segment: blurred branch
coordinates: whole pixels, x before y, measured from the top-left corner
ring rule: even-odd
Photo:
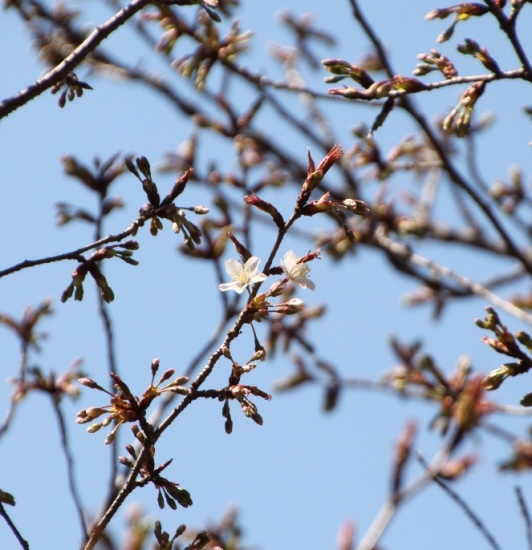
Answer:
[[[519,505],[520,510],[526,526],[526,538],[528,545],[529,550],[532,550],[532,521],[530,515],[529,509],[523,495],[521,488],[516,485],[515,490]]]
[[[10,397],[9,404],[4,420],[0,426],[0,439],[7,432],[11,424],[17,405],[19,405],[20,401],[18,393],[18,388],[15,388]],[[22,382],[25,378],[28,362],[28,346],[23,344],[21,354],[19,370],[19,378]]]
[[[419,255],[411,251],[407,246],[393,241],[380,230],[375,233],[375,241],[385,250],[396,256],[414,264],[430,270],[435,273],[440,277],[445,277],[453,280],[465,289],[476,295],[481,296],[489,302],[524,322],[532,325],[532,315],[506,301],[483,286],[457,274],[447,267],[439,265],[426,258]]]
[[[395,515],[400,504],[411,498],[428,485],[436,477],[443,466],[450,457],[455,445],[452,437],[435,456],[425,469],[425,471],[414,480],[410,484],[396,492],[386,501],[379,511],[377,515],[357,546],[357,550],[373,550],[391,522]]]
[[[71,493],[74,506],[80,522],[82,534],[82,539],[86,540],[88,530],[83,511],[83,507],[76,482],[74,463],[74,456],[71,451],[64,419],[63,413],[61,409],[58,396],[51,394],[53,407],[59,428],[62,451],[65,457],[67,465],[67,475],[70,493]]]
[[[3,517],[8,526],[15,536],[21,547],[25,550],[30,550],[29,543],[24,539],[19,531],[7,513],[4,506],[2,502],[0,502],[0,516]]]

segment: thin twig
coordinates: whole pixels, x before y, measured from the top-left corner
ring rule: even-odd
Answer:
[[[528,507],[525,500],[520,487],[516,485],[515,489],[521,513],[525,522],[526,528],[526,536],[529,550],[532,550],[532,523]]]
[[[107,354],[107,364],[109,373],[119,374],[114,344],[114,333],[108,306],[100,293],[98,293],[98,307],[104,331]],[[116,495],[115,483],[118,472],[118,460],[117,462],[119,440],[115,438],[109,446],[109,456],[110,466],[109,471],[107,496],[104,501],[110,504]],[[103,223],[105,216],[105,196],[100,196],[99,205],[99,211],[95,223],[95,230],[94,239],[97,241],[101,239]],[[114,390],[114,385],[111,381],[110,388],[110,392]]]
[[[230,318],[230,312],[226,312],[225,316],[221,321],[211,337],[202,347],[192,359],[184,371],[184,375],[189,377],[194,373],[205,356],[220,338]],[[150,414],[148,421],[151,425],[157,425],[160,421],[164,413],[176,398],[176,394],[168,392],[163,399],[162,402],[154,412]]]
[[[436,476],[432,480],[445,491],[457,504],[475,525],[484,536],[493,550],[502,550],[500,546],[496,541],[493,535],[489,532],[487,528],[478,516],[466,502],[438,476]],[[420,456],[420,460],[425,466],[426,464],[422,459]]]
[[[14,416],[17,405],[21,402],[20,397],[18,394],[19,389],[17,386],[20,384],[23,388],[25,380],[27,367],[28,363],[28,343],[23,343],[22,345],[18,379],[14,380],[15,388],[10,398],[10,403],[3,422],[0,426],[0,438],[6,433]]]
[[[127,228],[119,234],[109,235],[76,250],[54,256],[51,256],[34,260],[26,260],[15,265],[0,271],[0,278],[24,269],[50,263],[66,260],[72,260],[74,259],[79,261],[82,254],[87,251],[112,242],[118,242],[126,237],[135,233],[145,222],[156,214],[155,211],[149,214],[140,216]]]

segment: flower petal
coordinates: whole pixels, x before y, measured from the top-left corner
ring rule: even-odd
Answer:
[[[225,267],[227,272],[231,277],[231,278],[235,280],[239,280],[240,273],[242,272],[243,268],[242,264],[240,264],[237,260],[233,259],[228,259],[225,263]]]
[[[306,288],[313,291],[314,289],[315,291],[315,284],[311,279],[307,278],[297,281],[297,282],[301,288]]]
[[[223,283],[219,284],[219,290],[223,292],[227,291],[228,290],[233,290],[239,294],[240,294],[244,291],[245,286],[236,281],[232,281],[232,282]]]
[[[267,277],[267,275],[263,273],[258,273],[249,278],[249,285],[264,281]]]
[[[259,264],[260,264],[261,259],[255,256],[251,256],[246,262],[244,266],[244,269],[248,270],[250,277],[257,273]]]
[[[290,250],[285,253],[285,257],[281,261],[281,265],[287,277],[296,265],[297,261],[297,257],[294,251]]]

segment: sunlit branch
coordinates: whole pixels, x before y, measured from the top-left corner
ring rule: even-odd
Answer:
[[[131,3],[123,8],[104,23],[96,27],[84,41],[76,48],[59,64],[32,85],[20,91],[14,96],[0,102],[0,119],[8,115],[15,110],[39,95],[63,79],[78,65],[82,62],[89,53],[96,49],[99,44],[119,27],[150,3],[150,0],[133,0]]]
[[[515,3],[516,4],[513,8],[510,17],[507,17],[502,10],[502,9],[496,6],[493,0],[484,0],[485,4],[490,8],[491,12],[495,17],[499,23],[500,27],[507,36],[514,50],[522,65],[525,72],[522,77],[528,80],[532,80],[532,67],[519,39],[516,32],[516,19],[523,4]]]

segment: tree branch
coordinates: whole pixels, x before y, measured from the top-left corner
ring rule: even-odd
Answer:
[[[58,65],[33,84],[20,91],[15,95],[0,102],[0,119],[7,116],[18,108],[22,106],[65,78],[70,72],[84,60],[89,53],[96,49],[97,46],[120,26],[130,19],[136,13],[149,4],[150,0],[133,0],[130,4],[124,7],[107,21],[101,25],[96,27],[84,41],[76,48]]]

